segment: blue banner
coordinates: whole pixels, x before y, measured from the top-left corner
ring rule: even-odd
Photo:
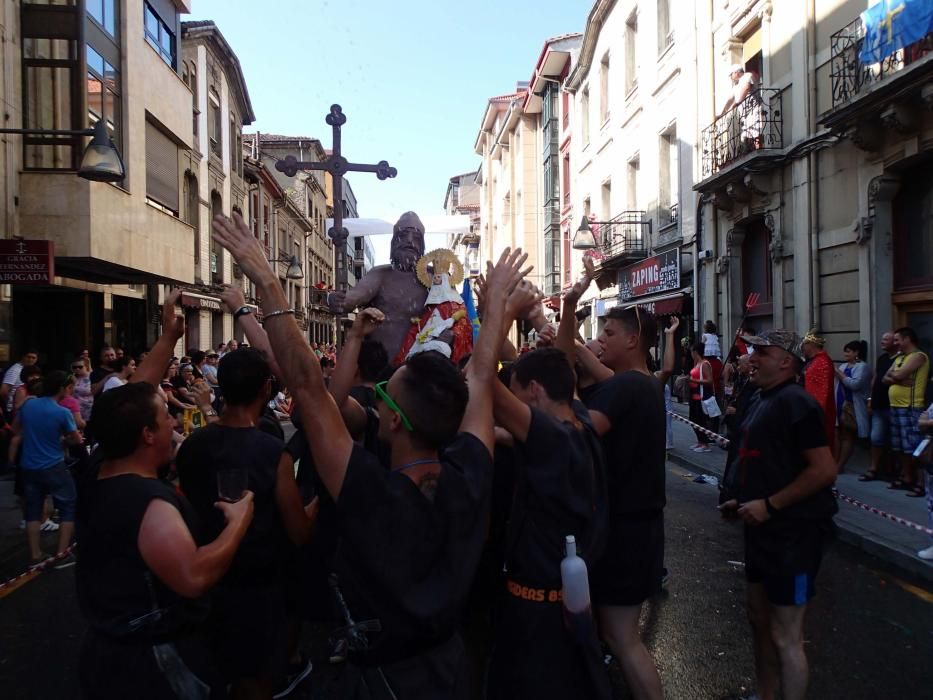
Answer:
[[[463,299],[465,307],[473,332],[473,341],[476,342],[479,333],[480,323],[474,302],[471,286],[468,278],[465,278],[461,295]]]
[[[922,39],[933,30],[933,0],[882,0],[860,14],[865,30],[865,36],[859,58],[862,63],[867,64],[877,63],[893,53]]]

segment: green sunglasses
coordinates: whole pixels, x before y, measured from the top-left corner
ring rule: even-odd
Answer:
[[[409,419],[398,405],[388,394],[385,390],[388,380],[375,384],[374,389],[377,396],[380,399],[394,412],[398,415],[404,426],[409,432],[414,432],[413,427]]]

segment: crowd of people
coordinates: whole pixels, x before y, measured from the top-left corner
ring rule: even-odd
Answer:
[[[669,444],[664,385],[673,372],[676,320],[665,331],[665,367],[654,368],[649,357],[659,320],[637,307],[611,309],[597,342],[580,342],[575,307],[593,277],[593,267],[565,296],[557,329],[547,323],[540,293],[526,278],[525,254],[506,250],[478,281],[480,326],[471,354],[456,364],[435,350],[413,354],[397,367],[372,335],[387,319],[376,307],[358,311],[338,358],[308,344],[259,243],[237,215],[214,221],[214,236],[256,286],[263,303],[261,323],[233,287],[222,295],[248,343],[175,359],[174,350],[185,331],[175,292],[164,300],[161,338],[142,358],[128,358],[107,347],[93,372],[82,352],[68,372],[51,372],[30,383],[36,353],[27,353],[0,392],[15,414],[27,533],[36,559],[45,498],[51,497],[60,514],[60,555],[76,531],[78,599],[89,626],[80,661],[80,685],[89,698],[285,698],[312,670],[300,644],[304,623],[325,624],[331,633],[330,660],[340,663],[340,698],[610,698],[603,644],[615,656],[634,698],[662,698],[661,676],[639,633],[639,612],[664,581],[665,452]],[[748,586],[759,698],[803,698],[808,680],[802,626],[836,507],[831,488],[837,473],[823,410],[797,380],[807,358],[801,338],[781,330],[744,334],[725,418],[733,439],[720,507],[722,517],[744,523]],[[562,561],[569,536],[588,570],[592,608],[570,610],[563,602]],[[716,397],[722,369],[710,360],[720,346],[709,338],[694,348],[696,402]],[[517,319],[533,325],[539,347],[520,354],[505,338]],[[891,383],[902,385],[914,362],[908,359],[890,372]],[[297,430],[286,443],[281,419],[291,420]]]

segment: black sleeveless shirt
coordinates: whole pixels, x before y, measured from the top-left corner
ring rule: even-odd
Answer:
[[[103,479],[85,481],[78,502],[76,525],[80,538],[76,570],[76,582],[79,604],[92,629],[106,636],[157,643],[190,633],[205,619],[209,610],[208,598],[191,599],[184,598],[167,587],[149,570],[138,549],[138,536],[144,513],[153,499],[162,499],[177,508],[198,545],[204,544],[193,508],[171,485],[159,479],[127,474]]]

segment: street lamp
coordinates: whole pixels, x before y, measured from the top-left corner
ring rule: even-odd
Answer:
[[[81,160],[81,164],[77,172],[78,176],[88,180],[102,182],[122,182],[125,177],[125,169],[122,159],[107,130],[105,123],[102,119],[92,128],[76,130],[26,129],[0,128],[0,133],[47,136],[92,136],[91,141],[86,148]]]
[[[578,250],[591,250],[598,247],[593,233],[590,227],[590,223],[587,216],[583,216],[581,223],[576,232],[573,240],[572,247]]]
[[[287,263],[288,267],[286,271],[286,278],[296,280],[304,278],[304,274],[299,260],[297,255],[288,256],[283,253],[276,258],[270,258],[269,262]]]

